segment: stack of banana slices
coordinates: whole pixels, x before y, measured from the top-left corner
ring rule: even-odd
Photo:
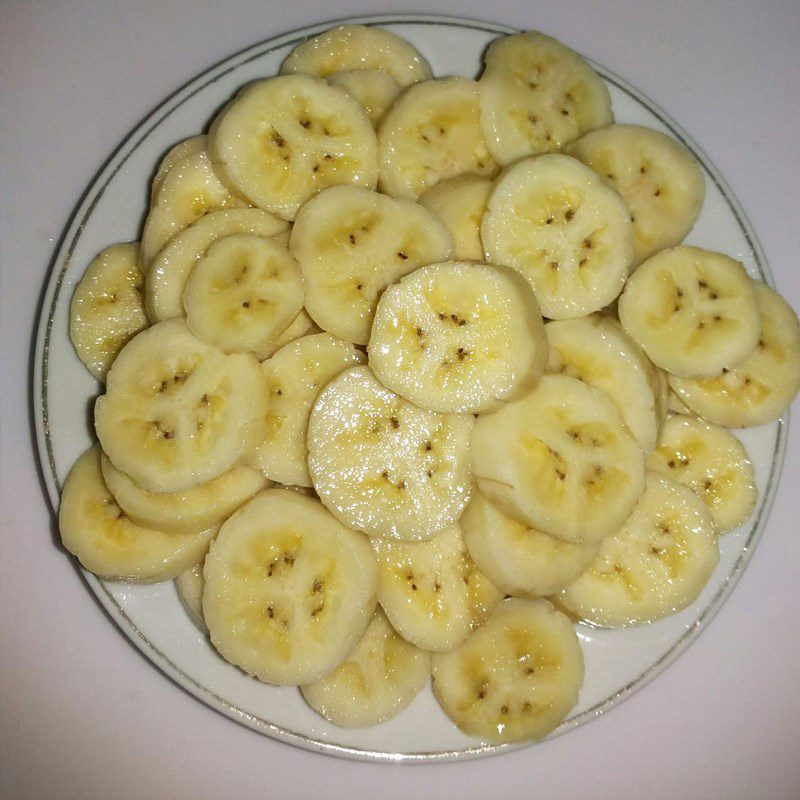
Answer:
[[[653,622],[696,600],[719,560],[718,537],[746,521],[757,501],[753,465],[731,429],[777,420],[800,388],[800,327],[793,311],[774,290],[749,278],[742,264],[723,254],[681,245],[700,214],[705,192],[702,173],[685,147],[656,130],[614,123],[608,91],[593,70],[566,46],[536,31],[503,37],[489,46],[481,79],[433,78],[427,62],[410,44],[379,28],[347,24],[303,43],[286,59],[280,75],[251,83],[220,112],[207,133],[177,144],[158,165],[141,243],[116,244],[97,256],[73,294],[70,333],[79,357],[105,386],[93,409],[98,443],[78,459],[64,486],[59,518],[63,543],[87,569],[111,581],[175,581],[188,612],[223,658],[267,684],[298,685],[309,706],[339,726],[371,726],[401,712],[430,679],[442,710],[465,732],[487,742],[539,739],[555,728],[576,703],[585,672],[575,622],[611,627]]]

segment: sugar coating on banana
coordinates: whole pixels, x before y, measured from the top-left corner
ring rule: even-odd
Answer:
[[[398,81],[385,71],[378,69],[354,69],[334,72],[328,75],[326,79],[329,84],[343,90],[349,94],[363,106],[373,126],[377,126],[385,113],[400,93],[402,88]]]
[[[207,634],[208,630],[203,616],[202,599],[205,583],[203,575],[203,560],[183,572],[174,579],[175,588],[181,603],[190,619],[201,632]]]
[[[168,172],[179,162],[191,156],[197,155],[206,151],[207,137],[203,135],[197,135],[180,141],[168,150],[159,163],[151,184],[150,198],[152,203],[159,191]]]

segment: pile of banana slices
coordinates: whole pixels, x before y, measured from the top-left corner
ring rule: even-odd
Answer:
[[[79,357],[106,388],[93,407],[98,443],[78,459],[64,486],[59,518],[63,543],[87,569],[108,580],[152,582],[174,579],[187,610],[223,658],[268,684],[299,685],[308,705],[339,726],[371,726],[401,712],[429,680],[443,711],[465,732],[490,743],[537,739],[554,729],[576,703],[585,672],[575,621],[613,628],[657,620],[695,601],[719,560],[718,537],[747,520],[757,500],[753,466],[732,429],[776,420],[800,388],[800,325],[786,302],[727,255],[680,245],[701,213],[705,179],[687,149],[660,131],[614,123],[608,90],[577,53],[535,31],[498,38],[487,50],[482,78],[433,78],[427,62],[410,44],[379,28],[346,25],[305,41],[286,58],[280,75],[251,83],[221,111],[206,134],[181,142],[167,153],[156,172],[141,242],[113,245],[93,260],[73,296],[70,333]]]

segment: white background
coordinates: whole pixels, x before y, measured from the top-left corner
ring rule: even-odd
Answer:
[[[549,32],[626,78],[659,103],[695,138],[725,175],[756,228],[780,289],[796,309],[800,306],[800,4],[788,2],[498,2],[269,2],[200,2],[196,0],[31,2],[3,0],[0,57],[2,148],[0,297],[2,328],[2,500],[0,546],[0,796],[11,798],[386,798],[793,798],[800,797],[800,424],[793,424],[781,488],[759,549],[729,601],[691,649],[645,689],[599,720],[554,741],[489,760],[438,766],[383,766],[349,762],[305,752],[271,741],[210,710],[166,679],[127,642],[100,609],[69,560],[53,543],[51,514],[38,480],[29,428],[29,360],[38,300],[56,245],[84,189],[116,145],[162,98],[206,68],[250,44],[305,24],[354,14],[407,11],[463,15]]]

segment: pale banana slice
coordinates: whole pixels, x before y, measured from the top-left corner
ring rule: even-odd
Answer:
[[[502,598],[502,594],[476,566],[466,549],[461,531],[454,526],[424,542],[406,542],[376,538],[371,540],[379,561],[378,601],[395,629],[408,642],[429,651],[449,650],[461,643],[474,628],[484,623],[493,609]]]
[[[312,410],[308,431],[309,467],[315,490],[326,507],[346,524],[371,535],[410,540],[425,540],[454,523],[469,500],[472,486],[469,463],[469,436],[473,420],[468,416],[440,414],[420,409],[381,385],[367,366],[356,366],[340,374],[321,392]]]
[[[97,399],[94,409],[95,427],[102,447],[114,465],[144,489],[156,492],[177,492],[221,475],[237,463],[263,438],[267,401],[266,391],[257,360],[251,355],[226,355],[213,346],[202,342],[191,334],[183,320],[170,320],[153,326],[132,339],[119,354],[107,376],[106,393]]]
[[[402,88],[398,81],[388,73],[379,69],[355,69],[334,72],[328,75],[326,79],[329,84],[345,91],[360,103],[364,108],[372,124],[376,127],[386,111],[392,104],[400,93]]]
[[[200,532],[175,533],[142,527],[131,521],[117,504],[103,481],[100,464],[101,451],[97,445],[84,452],[72,468],[63,487],[59,512],[59,528],[63,546],[77,558],[84,568],[105,579],[145,583],[154,583],[173,579],[204,556],[218,530],[216,526]]]
[[[380,70],[390,75],[403,87],[415,82],[429,79],[431,75],[430,67],[422,55],[407,41],[381,28],[349,24],[330,29],[298,45],[285,60],[281,68],[281,74],[300,72],[322,77],[344,70]]]
[[[467,172],[491,178],[498,173],[498,166],[487,150],[479,124],[478,87],[476,82],[461,76],[426,81],[411,87],[402,93],[383,117],[378,132],[379,189],[392,196],[414,200],[440,181]]]
[[[504,514],[479,492],[475,492],[472,499],[459,520],[459,524],[469,553],[477,565],[489,578],[504,594],[537,597],[554,594],[573,582],[592,562],[597,554],[599,545],[563,541],[523,524]]]
[[[203,575],[203,560],[183,572],[175,578],[174,582],[179,599],[191,620],[200,631],[207,634],[208,630],[203,616],[202,599],[205,583]]]
[[[474,174],[463,174],[437,183],[420,197],[419,202],[434,213],[444,224],[453,237],[455,244],[455,258],[459,260],[483,261],[484,253],[480,235],[480,228],[488,197],[492,184],[490,180]]]
[[[761,425],[776,420],[785,412],[800,389],[800,325],[796,314],[782,296],[764,284],[753,281],[756,299],[761,319],[761,331],[755,350],[739,364],[726,366],[718,376],[697,381],[670,375],[670,387],[691,410],[712,422],[725,427],[740,428]]]
[[[520,161],[505,171],[496,182],[490,194],[481,229],[486,258],[493,263],[504,264],[521,272],[531,284],[545,317],[556,319],[579,317],[600,309],[612,302],[622,290],[633,255],[633,233],[628,211],[623,200],[590,169],[569,156],[554,154]]]
[[[355,647],[372,618],[376,607],[377,563],[366,538],[342,525],[316,500],[282,489],[269,489],[255,497],[225,522],[204,564],[203,613],[213,644],[224,658],[264,682],[282,685],[297,685],[312,682],[333,670]]]
[[[556,728],[577,702],[584,675],[583,654],[574,628],[568,618],[545,600],[510,598],[500,604],[488,622],[476,631],[459,647],[447,653],[438,653],[433,656],[432,670],[434,694],[445,713],[466,733],[488,742],[505,742],[540,739]]]
[[[744,522],[753,511],[757,498],[754,468],[742,443],[727,430],[694,416],[679,415],[669,417],[661,434],[658,446],[647,462],[648,468],[674,479],[695,492],[707,505],[719,533],[727,532]]]
[[[159,163],[151,184],[151,204],[155,198],[162,185],[167,174],[177,163],[191,156],[197,155],[206,151],[207,139],[205,135],[197,135],[181,141],[168,150]]]
[[[70,337],[80,359],[98,380],[103,381],[110,366],[125,343],[147,326],[142,291],[144,279],[138,265],[139,243],[132,242],[112,245],[104,250],[91,262],[76,289],[71,302],[69,327]]]
[[[628,281],[619,300],[618,310],[621,323],[657,366],[682,377],[710,377],[719,374],[724,367],[735,366],[753,352],[758,342],[761,323],[753,285],[742,264],[724,255],[694,247],[682,246],[663,251],[647,260]]]
[[[566,375],[544,375],[534,390],[520,400],[477,420],[471,437],[470,448],[473,470],[480,490],[505,513],[532,527],[568,541],[597,542],[619,529],[632,510],[644,488],[644,460],[642,451],[610,398],[600,391]]]
[[[336,187],[323,192],[305,205],[299,213],[291,235],[290,248],[301,267],[306,283],[306,309],[320,327],[344,339],[360,344],[367,344],[376,306],[380,295],[387,286],[422,265],[446,260],[454,254],[452,237],[433,213],[414,203],[351,187]]]
[[[215,167],[231,189],[251,203],[292,221],[302,205],[320,191],[331,186],[347,184],[373,189],[377,181],[376,136],[366,112],[357,101],[340,89],[329,85],[323,80],[306,75],[289,75],[251,83],[215,118],[209,134],[209,153]]]
[[[567,148],[566,153],[577,158],[598,173],[621,195],[630,210],[634,236],[634,267],[661,250],[680,244],[691,230],[700,215],[705,195],[705,182],[700,167],[686,148],[670,136],[646,127],[630,125],[613,125],[587,134]]]
[[[312,406],[321,389],[337,375],[349,367],[364,361],[364,355],[351,344],[326,332],[300,338],[282,348],[262,364],[262,371],[266,384],[269,400],[266,418],[266,436],[248,459],[248,463],[258,468],[268,477],[281,483],[311,487],[312,481],[308,470],[307,429]]]
[[[557,596],[558,603],[573,615],[600,627],[618,627],[657,620],[681,610],[696,600],[717,565],[719,554],[715,525],[707,506],[691,490],[664,476],[648,471],[645,491],[633,512],[622,528],[604,541],[594,562],[580,577]]]
[[[300,313],[284,332],[271,344],[265,348],[265,355],[268,358],[275,354],[278,350],[301,337],[322,332],[310,317],[305,309],[301,309]]]
[[[555,39],[535,31],[497,38],[489,47],[485,56],[485,69],[479,81],[481,126],[488,148],[497,162],[505,166],[521,157],[559,150],[586,132],[611,124],[613,119],[609,94],[602,80],[577,54]]]
[[[393,630],[382,610],[378,609],[360,641],[343,662],[330,673],[314,682],[301,687],[302,694],[309,705],[323,717],[342,727],[370,727],[395,716],[405,709],[430,679],[431,655],[407,642]]]
[[[448,262],[422,267],[386,289],[377,306],[368,348],[369,365],[383,385],[422,408],[446,413],[489,412],[531,390],[543,371],[547,358],[547,342],[537,301],[527,282],[514,270],[466,262]]]

